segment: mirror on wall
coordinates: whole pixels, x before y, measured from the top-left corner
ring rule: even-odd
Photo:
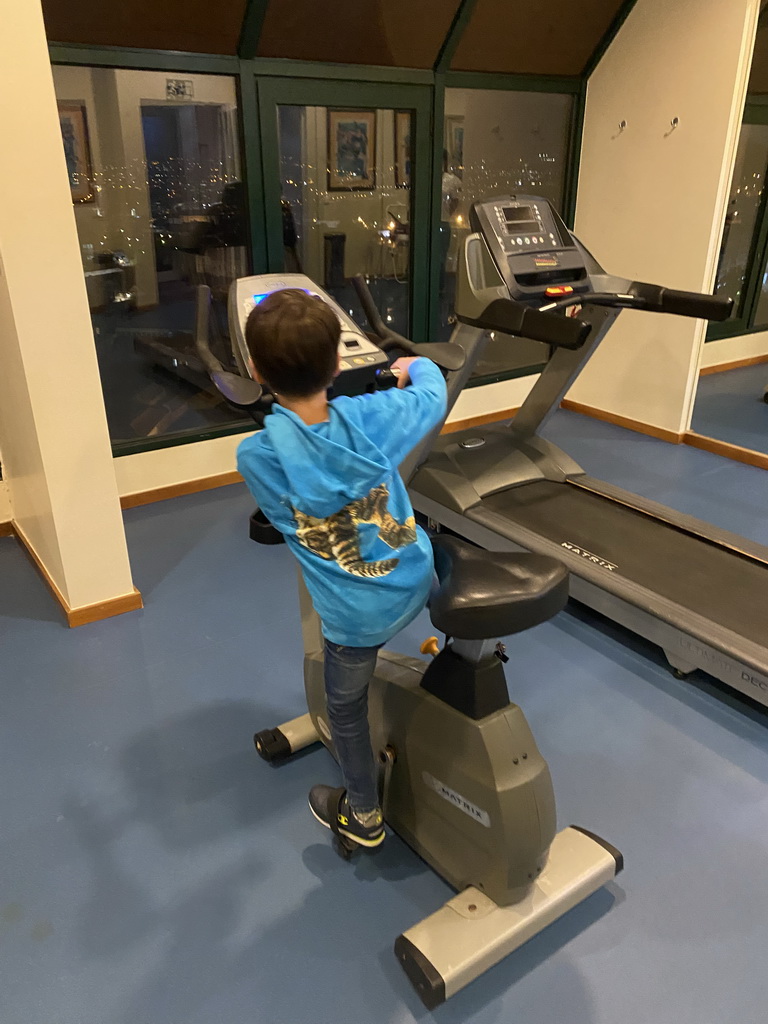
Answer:
[[[746,102],[723,231],[715,289],[735,299],[732,318],[724,324],[710,325],[703,351],[691,427],[697,445],[768,469],[768,191],[765,186],[768,173],[768,3],[763,4],[756,40]]]

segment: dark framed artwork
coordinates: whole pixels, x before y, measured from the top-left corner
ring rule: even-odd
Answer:
[[[92,177],[92,165],[88,133],[85,103],[73,101],[60,101],[58,105],[61,132],[72,199],[73,203],[85,203],[95,201]]]
[[[375,188],[376,175],[375,166],[375,142],[376,110],[356,111],[328,110],[328,191],[371,190]]]
[[[409,188],[411,183],[411,113],[404,111],[395,111],[395,183],[397,188]]]

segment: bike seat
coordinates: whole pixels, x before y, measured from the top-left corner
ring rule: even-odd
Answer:
[[[452,637],[470,640],[491,639],[520,632],[546,621],[563,609],[568,599],[568,574],[564,565],[554,558],[536,554],[486,551],[458,538],[440,535],[432,539],[439,588],[432,595],[429,606],[432,623],[441,632]]]

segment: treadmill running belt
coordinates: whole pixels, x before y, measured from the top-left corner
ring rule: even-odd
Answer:
[[[518,524],[559,545],[573,544],[617,567],[604,572],[628,579],[764,647],[768,638],[768,566],[663,523],[643,513],[570,484],[542,481],[513,488],[485,498],[481,506],[467,511],[467,516],[500,532],[496,515]],[[495,514],[493,524],[482,519],[484,510]]]

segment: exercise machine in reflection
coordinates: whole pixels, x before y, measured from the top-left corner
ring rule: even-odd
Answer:
[[[443,907],[396,938],[395,954],[425,1005],[432,1009],[611,880],[622,867],[621,854],[601,838],[576,826],[557,831],[551,776],[521,709],[510,701],[502,663],[508,659],[498,638],[516,634],[551,618],[563,608],[568,598],[568,576],[560,560],[533,554],[488,553],[460,539],[440,536],[433,541],[439,586],[429,602],[432,623],[447,639],[429,663],[387,650],[381,651],[369,693],[370,736],[381,765],[381,798],[386,823],[458,892]],[[244,372],[250,367],[242,329],[253,305],[275,288],[300,287],[321,298],[340,316],[342,371],[337,384],[343,391],[368,390],[387,377],[386,358],[328,295],[303,276],[270,275],[237,281],[232,287],[229,319],[240,327],[234,345]],[[300,576],[304,676],[308,713],[254,737],[260,756],[274,763],[320,740],[334,753],[326,716],[321,625]],[[207,355],[204,360],[223,395],[240,406],[258,406],[260,388],[250,380],[230,380]],[[540,334],[577,339],[585,329],[576,321],[525,311],[529,324],[535,321]],[[448,372],[458,370],[464,357],[457,345],[417,346]],[[380,325],[384,345],[397,353],[414,350],[411,343]],[[356,845],[336,834],[336,849],[347,858]],[[198,347],[205,351],[205,316],[198,315]]]
[[[515,344],[516,324],[509,319],[509,300],[528,309],[563,314],[574,309],[591,330],[575,345],[560,343],[510,424],[494,424],[427,439],[409,458],[410,493],[414,508],[436,523],[481,546],[495,550],[526,550],[561,558],[570,571],[572,597],[660,646],[678,676],[700,668],[761,704],[768,704],[768,549],[665,506],[588,476],[569,455],[541,436],[541,431],[624,308],[718,321],[728,319],[732,306],[730,298],[673,290],[609,275],[562,222],[546,198],[508,194],[476,203],[469,213],[473,233],[463,240],[457,283],[457,324],[452,339],[468,355],[464,368],[448,376],[449,405],[456,400],[482,353],[489,330]]]
[[[247,210],[248,204],[243,182],[233,181],[225,185],[220,202],[210,208],[204,219],[195,219],[190,237],[174,240],[175,248],[186,253],[192,259],[195,269],[189,284],[211,286],[213,280],[222,281],[222,274],[213,272],[210,265],[227,267],[226,280],[233,275],[233,265],[245,262],[244,252],[248,241]],[[136,329],[133,342],[134,352],[150,366],[159,367],[193,387],[215,393],[196,343],[196,325],[189,330]],[[209,326],[208,347],[222,368],[230,372],[237,372],[226,322],[225,301],[211,303],[208,319]],[[285,263],[296,271],[301,271],[301,260],[298,250],[298,235],[291,205],[285,197],[280,198]]]

